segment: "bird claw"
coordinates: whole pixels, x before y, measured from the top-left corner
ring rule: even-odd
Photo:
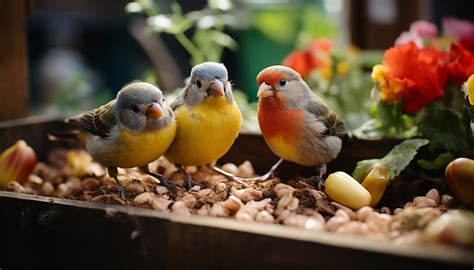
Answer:
[[[124,185],[122,185],[119,181],[117,185],[118,191],[118,195],[119,195],[121,199],[125,200],[125,189]]]
[[[185,174],[185,188],[188,190],[192,189],[194,186],[199,185],[193,178],[190,174]]]

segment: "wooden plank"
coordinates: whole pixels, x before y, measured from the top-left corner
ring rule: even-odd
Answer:
[[[27,115],[28,109],[28,79],[27,64],[26,31],[27,0],[0,0],[0,89],[0,121],[23,117]]]
[[[147,209],[143,209],[114,205],[75,201],[8,192],[0,192],[0,218],[4,232],[0,249],[0,267],[7,269],[15,268],[34,269],[44,267],[82,269],[103,267],[108,268],[131,269],[157,268],[162,269],[252,269],[260,268],[285,269],[378,269],[471,269],[474,262],[473,251],[442,247],[419,246],[399,247],[384,243],[374,242],[354,237],[343,237],[328,233],[319,233],[276,225],[240,222],[233,220],[210,217],[193,216],[189,217]]]

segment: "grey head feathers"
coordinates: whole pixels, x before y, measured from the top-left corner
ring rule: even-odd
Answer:
[[[191,71],[191,77],[188,84],[184,89],[180,96],[171,106],[174,110],[184,104],[190,107],[200,104],[210,96],[216,96],[215,86],[218,85],[222,88],[224,97],[231,103],[234,101],[232,91],[231,85],[228,79],[228,73],[226,68],[223,64],[212,62],[204,62],[193,67]]]
[[[223,64],[219,63],[211,62],[204,62],[193,67],[191,71],[191,82],[193,82],[193,80],[201,79],[202,80],[211,81],[217,78],[218,79],[223,79],[227,80],[228,78],[228,73],[226,68]]]

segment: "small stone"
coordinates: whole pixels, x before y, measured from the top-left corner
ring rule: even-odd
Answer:
[[[136,196],[133,201],[138,205],[147,204],[151,203],[155,196],[153,193],[149,192],[145,192]]]
[[[365,222],[367,218],[370,213],[374,212],[373,208],[368,206],[364,206],[366,207],[363,207],[358,210],[357,211],[356,215],[356,219],[361,222]]]
[[[265,223],[272,223],[274,222],[274,218],[268,211],[264,210],[263,210],[259,212],[258,212],[256,216],[255,217],[255,221]]]
[[[171,208],[172,212],[182,215],[186,215],[187,216],[191,215],[190,211],[189,210],[185,203],[182,201],[178,201],[174,203]]]
[[[339,216],[335,216],[331,218],[326,222],[326,230],[335,232],[338,228],[345,224],[349,222],[349,220],[343,217]]]
[[[227,200],[223,202],[223,204],[224,208],[228,211],[230,215],[234,215],[240,208],[240,207],[244,205],[242,201],[240,199],[233,195],[231,195]]]
[[[206,216],[210,215],[211,206],[209,204],[206,204],[202,205],[200,209],[197,210],[197,214],[201,216]]]
[[[249,178],[254,176],[255,174],[253,167],[250,161],[247,160],[242,163],[242,164],[238,166],[238,171],[237,176],[245,178]]]
[[[184,203],[188,209],[193,209],[195,206],[197,202],[197,201],[194,195],[187,193],[179,200]]]
[[[227,211],[225,207],[224,207],[222,202],[217,202],[216,204],[215,202],[211,208],[210,213],[211,216],[222,217],[229,217],[229,213]]]
[[[419,197],[415,197],[413,201],[413,206],[417,208],[434,207],[437,205],[436,201],[432,199],[421,196],[417,196]]]
[[[282,183],[278,183],[274,188],[275,194],[276,194],[278,198],[283,198],[286,194],[291,193],[291,196],[295,190],[294,188],[288,185]]]
[[[164,186],[159,185],[157,186],[156,186],[155,190],[157,194],[162,195],[163,195],[169,192],[168,188]]]
[[[367,224],[362,222],[356,221],[352,221],[345,224],[344,224],[337,228],[336,233],[341,234],[360,235],[365,235],[369,232],[369,228]]]
[[[28,182],[35,185],[39,186],[43,184],[43,179],[37,175],[35,174],[30,174],[28,177]]]
[[[425,197],[431,199],[433,199],[438,205],[440,202],[440,195],[438,190],[434,188],[427,192],[427,193]]]
[[[235,164],[231,163],[227,163],[225,164],[220,168],[223,170],[234,175],[237,175],[239,170],[239,169]]]
[[[156,197],[157,198],[153,198],[152,202],[151,200],[151,204],[153,208],[153,209],[165,211],[166,210],[168,210],[169,205],[173,202],[169,200],[164,198]],[[184,203],[183,204],[184,206]]]
[[[443,194],[441,198],[441,204],[444,206],[448,206],[452,203],[454,198],[452,196],[445,194]]]
[[[294,211],[298,208],[299,204],[299,199],[293,197],[288,206],[287,207],[288,210],[290,211]]]
[[[285,196],[280,199],[277,205],[277,209],[286,209],[292,200],[293,199],[293,195],[291,193],[287,193]]]
[[[256,190],[255,188],[251,187],[243,189],[238,189],[232,188],[231,193],[233,195],[240,199],[241,201],[245,203],[254,200],[252,201],[257,201],[262,199],[263,198],[263,194],[262,191]]]
[[[41,192],[45,195],[50,196],[54,191],[54,186],[49,182],[44,182],[44,183],[41,188]]]
[[[324,218],[322,222],[319,218],[313,217],[309,217],[306,221],[304,225],[304,228],[309,230],[318,231],[324,231],[325,225]]]

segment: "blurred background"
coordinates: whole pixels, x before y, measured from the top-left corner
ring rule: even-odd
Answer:
[[[204,0],[183,1],[159,0],[0,0],[0,95],[0,121],[32,115],[49,115],[62,117],[93,108],[113,98],[121,87],[135,79],[155,83],[171,97],[183,86],[193,64],[205,61],[218,61],[226,64],[235,89],[239,89],[237,97],[244,111],[250,111],[246,117],[249,131],[256,129],[252,114],[255,110],[256,90],[255,76],[264,67],[288,61],[301,65],[299,58],[292,58],[291,53],[311,45],[324,53],[326,47],[330,49],[329,70],[324,70],[324,57],[319,58],[320,73],[306,77],[322,96],[326,96],[353,127],[366,120],[367,106],[370,94],[370,68],[381,60],[383,50],[393,46],[394,40],[416,20],[428,20],[440,27],[442,19],[449,16],[473,21],[474,0],[418,0],[414,1],[380,0]],[[346,101],[340,99],[340,92],[351,90]]]

